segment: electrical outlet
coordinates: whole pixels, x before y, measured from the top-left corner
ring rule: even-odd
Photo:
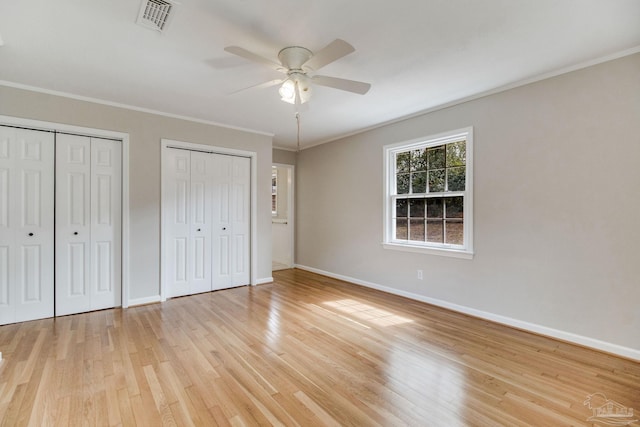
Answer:
[[[423,270],[417,270],[417,279],[419,280],[423,280]]]

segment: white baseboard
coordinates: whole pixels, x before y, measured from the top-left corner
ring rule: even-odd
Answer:
[[[129,299],[128,303],[128,307],[130,307],[149,304],[161,302],[161,297],[162,296],[159,295],[155,296],[147,297],[135,299]]]
[[[123,308],[133,307],[136,306],[149,304],[163,302],[160,295],[154,296],[135,299],[129,299],[127,307],[123,306]],[[257,285],[269,283],[273,282],[272,276],[267,278],[257,279],[256,283]]]
[[[297,268],[334,278],[362,286],[401,296],[476,317],[524,330],[602,351],[635,360],[640,362],[640,350],[622,346],[592,338],[512,318],[496,314],[417,294],[396,289],[381,285],[303,265],[296,265]]]
[[[267,283],[271,283],[274,281],[273,277],[268,277],[266,278],[257,279],[256,281],[256,285],[267,284]]]

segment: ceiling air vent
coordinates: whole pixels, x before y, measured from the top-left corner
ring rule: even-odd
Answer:
[[[173,1],[161,0],[143,0],[141,6],[137,21],[137,23],[145,27],[161,32],[166,29],[172,17],[175,7],[177,3]]]

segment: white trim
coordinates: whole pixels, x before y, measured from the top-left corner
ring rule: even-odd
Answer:
[[[422,246],[416,246],[409,244],[383,243],[382,245],[384,249],[401,251],[415,253],[444,256],[465,259],[473,259],[475,253],[467,251],[445,248],[438,248]]]
[[[273,283],[274,280],[273,277],[268,277],[266,278],[261,278],[256,280],[256,285],[260,285],[264,284]]]
[[[224,147],[193,143],[162,138],[161,141],[161,187],[160,191],[161,197],[161,216],[160,221],[161,225],[160,236],[161,249],[160,264],[160,301],[164,302],[167,298],[167,286],[165,282],[164,260],[165,244],[162,231],[164,226],[162,194],[162,190],[164,179],[162,166],[165,162],[166,151],[169,147],[188,149],[249,158],[251,167],[250,187],[250,248],[251,252],[250,281],[250,285],[255,286],[257,283],[257,248],[258,244],[257,221],[257,152],[241,150]]]
[[[129,151],[130,139],[129,134],[117,131],[98,129],[45,121],[22,118],[0,115],[0,123],[15,126],[19,126],[39,130],[65,132],[86,136],[103,137],[122,141],[122,220],[121,265],[122,271],[121,282],[121,307],[126,309],[129,305],[130,269],[129,255],[130,257],[130,215],[129,192]]]
[[[638,361],[640,361],[640,349],[635,349],[604,341],[544,326],[529,322],[460,305],[446,301],[404,291],[351,277],[333,273],[304,265],[296,265],[297,268],[348,282],[354,284],[404,297],[475,317],[553,338],[587,347]]]
[[[621,58],[640,53],[640,45],[628,49],[586,61],[520,80],[475,94],[444,103],[410,114],[379,123],[350,132],[327,138],[304,146],[303,150],[327,143],[343,139],[397,123],[462,104],[475,100],[548,79]],[[294,151],[296,150],[291,148],[277,147],[278,149]]]
[[[21,84],[4,80],[0,80],[0,86],[4,86],[24,90],[56,96],[103,105],[114,107],[171,118],[177,119],[224,128],[246,132],[259,135],[268,136],[273,138],[275,134],[271,133],[242,127],[225,124],[213,121],[175,114],[116,102],[109,101],[91,97],[76,95],[71,93],[47,89],[35,86]]]
[[[410,252],[470,259],[474,257],[473,244],[473,153],[474,149],[473,132],[473,126],[401,142],[392,143],[383,146],[383,240],[382,244],[384,249],[398,250]],[[394,208],[391,198],[396,196],[396,184],[395,163],[392,157],[399,152],[404,152],[416,148],[431,147],[458,141],[462,139],[466,140],[466,159],[465,170],[466,184],[465,191],[441,193],[429,193],[428,195],[439,196],[464,196],[464,220],[463,225],[464,235],[463,240],[465,245],[435,244],[396,240],[392,234],[395,227],[392,223]],[[400,195],[403,197],[412,195]]]
[[[252,159],[257,156],[257,152],[236,149],[224,147],[180,141],[163,138],[161,140],[161,149],[165,149],[170,147],[203,151],[209,153],[223,154],[249,158]]]
[[[158,295],[154,296],[140,298],[132,299],[129,300],[129,307],[131,307],[150,304],[159,303],[161,302],[161,297]]]
[[[297,147],[290,147],[278,145],[273,145],[272,148],[275,149],[285,151],[293,152],[297,152],[298,151]]]
[[[249,154],[251,170],[250,185],[250,243],[251,257],[250,286],[257,286],[258,262],[258,219],[258,202],[257,204],[258,195],[257,174],[258,176],[257,168],[258,164],[257,159],[257,153],[245,151],[244,153]],[[240,150],[232,150],[239,153],[240,153]],[[229,154],[231,151],[227,151]]]
[[[125,134],[122,139],[122,244],[121,248],[122,252],[122,308],[128,308],[130,304],[129,298],[130,292],[130,201],[129,184],[130,176],[129,135]]]

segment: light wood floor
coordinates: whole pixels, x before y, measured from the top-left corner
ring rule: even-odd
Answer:
[[[595,391],[640,413],[640,364],[509,328],[299,270],[276,271],[274,284],[234,289],[170,300],[163,304],[104,311],[0,327],[0,347],[4,360],[0,366],[0,419],[4,425],[230,426],[276,425],[295,426],[403,426],[590,425],[591,410],[582,403]]]

